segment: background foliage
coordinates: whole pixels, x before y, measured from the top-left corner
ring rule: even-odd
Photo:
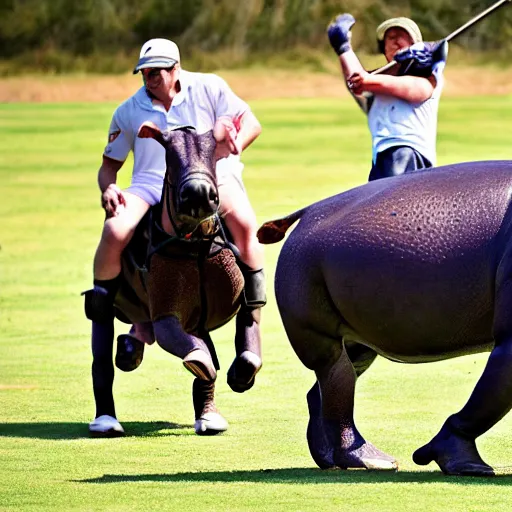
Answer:
[[[375,52],[375,27],[386,18],[399,15],[410,16],[420,24],[426,39],[434,40],[445,36],[491,5],[493,0],[393,0],[246,0],[238,2],[231,0],[0,0],[0,60],[18,64],[4,68],[3,73],[16,73],[28,67],[54,72],[75,70],[108,72],[127,71],[140,45],[150,37],[164,37],[174,39],[186,49],[187,59],[195,61],[197,67],[205,69],[228,64],[234,66],[247,64],[255,59],[262,60],[275,53],[290,52],[297,58],[315,52],[328,50],[325,28],[333,16],[342,12],[351,12],[357,19],[353,40],[358,49],[368,52]],[[472,52],[494,52],[505,56],[512,48],[512,9],[504,8],[474,27],[456,42]]]

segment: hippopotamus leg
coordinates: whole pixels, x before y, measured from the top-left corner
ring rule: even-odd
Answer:
[[[236,316],[236,327],[235,342],[236,356],[227,373],[227,381],[232,390],[236,392],[242,393],[250,389],[254,384],[256,375],[262,367],[260,327],[261,313],[261,309],[248,308],[244,304]]]
[[[376,357],[374,351],[351,342],[345,347],[343,342],[335,333],[328,335],[325,331],[329,330],[330,324],[327,319],[322,325],[324,332],[318,333],[295,316],[284,315],[284,322],[289,340],[303,363],[309,368],[315,371],[318,381],[309,392],[307,397],[310,416],[307,432],[307,436],[310,452],[317,465],[323,469],[337,467],[344,469],[353,468],[381,469],[385,470],[396,469],[397,464],[394,458],[379,450],[365,440],[356,428],[353,415],[355,386],[358,374],[362,374]],[[357,373],[354,364],[358,367]]]
[[[357,343],[348,341],[344,341],[345,350],[354,368],[357,377],[360,377],[369,367],[374,361],[377,355],[375,351],[364,345]]]
[[[310,452],[316,464],[322,469],[328,469],[336,467],[334,460],[334,447],[336,443],[335,439],[329,437],[324,425],[322,409],[322,399],[320,387],[317,380],[307,395],[307,403],[310,416],[307,429],[307,438]],[[347,342],[345,348],[356,373],[357,378],[363,374],[375,359],[377,355],[376,352],[369,348],[357,343]]]
[[[321,391],[322,399],[323,426],[326,439],[332,440],[334,444],[333,461],[335,465],[343,469],[354,468],[361,468],[386,470],[397,469],[397,463],[394,458],[379,450],[363,438],[356,427],[353,416],[355,386],[357,374],[345,348],[341,344],[340,349],[332,352],[332,358],[320,368],[315,368]]]
[[[329,438],[324,426],[324,422],[322,410],[322,400],[320,387],[317,380],[313,386],[307,394],[307,401],[309,414],[309,418],[306,435],[311,456],[320,469],[331,469],[336,467],[334,460],[334,447],[336,442],[334,438]]]
[[[512,306],[512,261],[505,256],[503,267],[498,269],[493,326],[493,334],[495,345],[489,357],[487,364],[468,401],[460,411],[448,418],[441,430],[430,442],[416,451],[412,458],[417,464],[424,465],[434,460],[444,473],[451,475],[494,476],[494,470],[483,461],[477,450],[475,440],[487,431],[508,413],[512,407],[512,317],[510,313]]]

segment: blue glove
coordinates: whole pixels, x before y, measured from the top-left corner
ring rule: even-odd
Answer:
[[[416,43],[410,47],[400,51],[395,54],[394,59],[397,63],[402,64],[405,62],[413,61],[417,69],[431,68],[432,64],[432,51],[423,43]]]
[[[401,51],[394,55],[394,60],[401,65],[397,75],[410,75],[424,77],[429,77],[432,73],[435,66],[442,61],[446,61],[448,49],[448,43],[443,40],[438,43],[417,43],[408,48]]]
[[[350,14],[345,13],[337,16],[333,22],[328,27],[327,33],[330,43],[337,55],[340,55],[351,49],[350,41],[351,37],[351,29],[355,22],[354,17]]]

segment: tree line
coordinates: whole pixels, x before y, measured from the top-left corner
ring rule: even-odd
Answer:
[[[448,34],[490,6],[493,0],[347,0],[0,0],[0,57],[2,61],[52,71],[70,71],[82,67],[89,71],[125,71],[128,60],[132,62],[141,44],[151,37],[165,37],[175,40],[189,59],[195,59],[200,67],[214,67],[222,58],[236,65],[244,65],[252,59],[294,50],[327,51],[326,26],[337,13],[350,12],[357,19],[353,40],[357,50],[376,52],[375,27],[388,17],[405,16],[413,18],[420,26],[426,40],[437,40]],[[492,52],[503,55],[512,50],[512,7],[506,6],[476,25],[456,41],[469,52]],[[10,66],[12,72],[17,66]]]

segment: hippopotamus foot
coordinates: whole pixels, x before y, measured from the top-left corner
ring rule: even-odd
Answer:
[[[370,470],[398,470],[398,463],[393,457],[379,450],[373,445],[363,440],[363,444],[356,443],[356,447],[352,446],[347,449],[336,449],[334,455],[335,464],[342,469],[357,468],[364,468]]]
[[[322,415],[322,405],[320,388],[317,381],[307,394],[307,402],[310,417],[307,428],[307,439],[309,448],[311,455],[317,466],[323,469],[331,469],[336,467],[334,460],[334,439],[328,438],[327,433],[324,427],[324,421]]]
[[[194,427],[197,435],[215,435],[223,432],[227,430],[228,426],[227,422],[220,413],[215,404],[214,399],[215,381],[210,382],[195,378],[193,385],[193,399],[195,414],[195,422]]]
[[[458,476],[494,476],[494,472],[491,466],[485,463],[480,456],[476,446],[475,439],[469,438],[449,426],[447,421],[440,431],[431,441],[414,452],[413,457],[413,461],[419,465],[426,465],[433,461],[437,463],[444,474]]]

